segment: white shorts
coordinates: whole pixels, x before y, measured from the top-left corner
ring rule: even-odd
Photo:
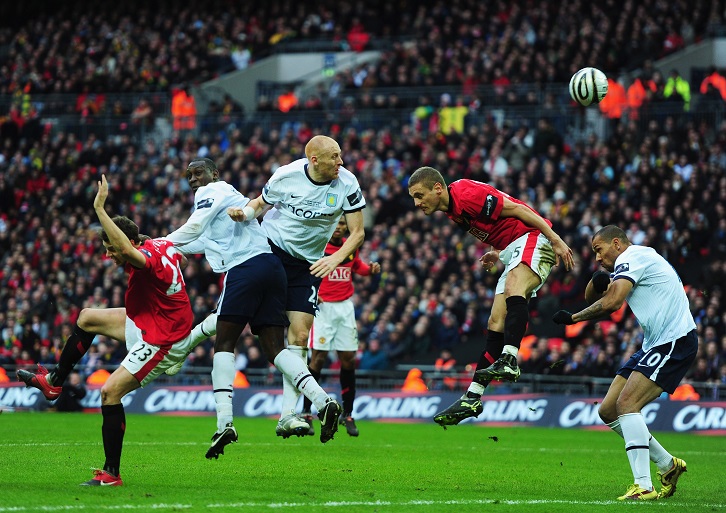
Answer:
[[[192,348],[191,332],[183,339],[170,346],[163,347],[151,344],[143,340],[141,330],[127,316],[125,327],[126,344],[128,353],[121,363],[139,382],[142,387],[152,381],[170,367],[185,357]]]
[[[314,320],[309,339],[309,347],[315,350],[326,351],[358,351],[358,334],[353,303],[351,299],[337,302],[323,302],[319,304],[319,310]]]
[[[542,233],[530,232],[518,238],[501,251],[499,257],[505,268],[496,285],[495,294],[503,294],[505,289],[505,283],[508,272],[521,263],[528,265],[540,278],[540,284],[534,290],[530,297],[536,297],[536,291],[540,289],[547,279],[556,260],[556,256],[550,242]]]

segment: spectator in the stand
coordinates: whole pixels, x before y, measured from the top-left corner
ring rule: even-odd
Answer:
[[[691,91],[689,82],[680,75],[678,70],[674,68],[671,71],[668,79],[667,79],[663,93],[664,98],[673,101],[678,101],[682,103],[684,112],[690,111]],[[608,95],[611,93],[608,90]]]
[[[702,95],[710,95],[715,91],[719,97],[720,95],[721,100],[726,101],[726,78],[718,70],[715,66],[709,68],[708,75],[703,79],[700,85],[699,90]]]
[[[189,366],[193,368],[197,368],[202,370],[203,372],[207,372],[211,368],[213,364],[212,359],[207,348],[203,345],[197,345],[194,349],[189,358]]]
[[[631,120],[636,120],[640,119],[640,111],[644,104],[648,101],[648,92],[654,92],[647,84],[647,81],[641,75],[636,75],[632,80],[626,91],[628,115]]]
[[[359,362],[358,368],[362,370],[387,370],[389,367],[389,362],[386,353],[383,351],[379,340],[375,338],[371,338],[368,342]]]
[[[586,374],[593,377],[609,378],[616,372],[615,363],[608,359],[608,355],[604,350],[600,350],[594,360],[588,364],[587,363]]]
[[[552,125],[549,119],[543,117],[539,119],[537,129],[534,136],[532,151],[533,156],[540,158],[547,155],[550,148],[554,147],[557,155],[561,154],[563,147],[563,142],[562,135],[557,132]]]
[[[62,412],[82,412],[83,408],[81,401],[87,394],[86,388],[78,372],[72,372],[68,377],[66,381],[62,386],[62,390],[55,404],[57,411]]]
[[[151,127],[154,123],[154,114],[153,109],[149,103],[145,98],[141,98],[131,114],[131,122],[136,125],[146,127]]]
[[[358,18],[353,18],[350,28],[347,35],[347,40],[350,47],[354,52],[362,52],[368,44],[370,37],[364,26]]]
[[[531,348],[529,358],[522,361],[520,366],[523,372],[531,374],[543,374],[548,365],[547,358],[547,354],[543,352],[542,347],[538,344]]]
[[[439,131],[445,135],[456,134],[463,134],[465,127],[465,120],[469,110],[468,106],[464,105],[464,101],[462,96],[457,96],[454,105],[451,104],[451,95],[447,93],[441,94],[440,107],[438,111],[439,125]]]
[[[191,93],[188,85],[184,85],[179,88],[172,89],[171,112],[173,120],[173,130],[184,133],[194,131],[197,125],[197,114],[196,101],[194,97]]]
[[[498,184],[503,183],[503,179],[507,176],[509,169],[509,165],[506,159],[502,155],[502,141],[498,140],[493,143],[488,155],[485,159],[483,165],[483,170],[489,182],[490,181]]]
[[[627,98],[625,89],[620,79],[608,76],[608,93],[599,104],[599,108],[605,117],[610,120],[610,129],[613,131],[620,121],[627,106]]]
[[[253,345],[247,348],[247,362],[246,369],[266,369],[270,367],[269,363],[260,349],[257,345]]]
[[[515,130],[513,136],[506,141],[501,156],[509,165],[515,173],[524,172],[531,150],[532,138],[528,134],[529,129],[527,125],[521,124]]]
[[[289,87],[281,94],[276,98],[276,106],[279,111],[283,113],[287,113],[297,108],[298,104],[298,98],[293,88]]]

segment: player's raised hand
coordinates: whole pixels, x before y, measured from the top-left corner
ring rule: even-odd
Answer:
[[[381,271],[381,267],[379,263],[377,262],[371,262],[369,265],[371,274],[379,274]]]
[[[103,209],[108,195],[108,184],[106,178],[104,174],[101,175],[101,180],[97,182],[98,184],[98,190],[96,196],[94,200],[94,209]]]

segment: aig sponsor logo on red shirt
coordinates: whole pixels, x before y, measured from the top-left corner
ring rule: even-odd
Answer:
[[[330,281],[351,281],[351,269],[348,267],[338,267],[327,276]]]
[[[481,241],[484,242],[487,240],[490,234],[488,232],[481,230],[476,227],[472,226],[469,230],[470,231],[468,232]]]

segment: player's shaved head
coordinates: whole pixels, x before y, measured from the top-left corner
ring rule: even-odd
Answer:
[[[338,149],[338,145],[336,141],[329,137],[321,135],[316,135],[306,144],[305,151],[306,157],[310,160],[314,156],[324,155],[332,151]]]

